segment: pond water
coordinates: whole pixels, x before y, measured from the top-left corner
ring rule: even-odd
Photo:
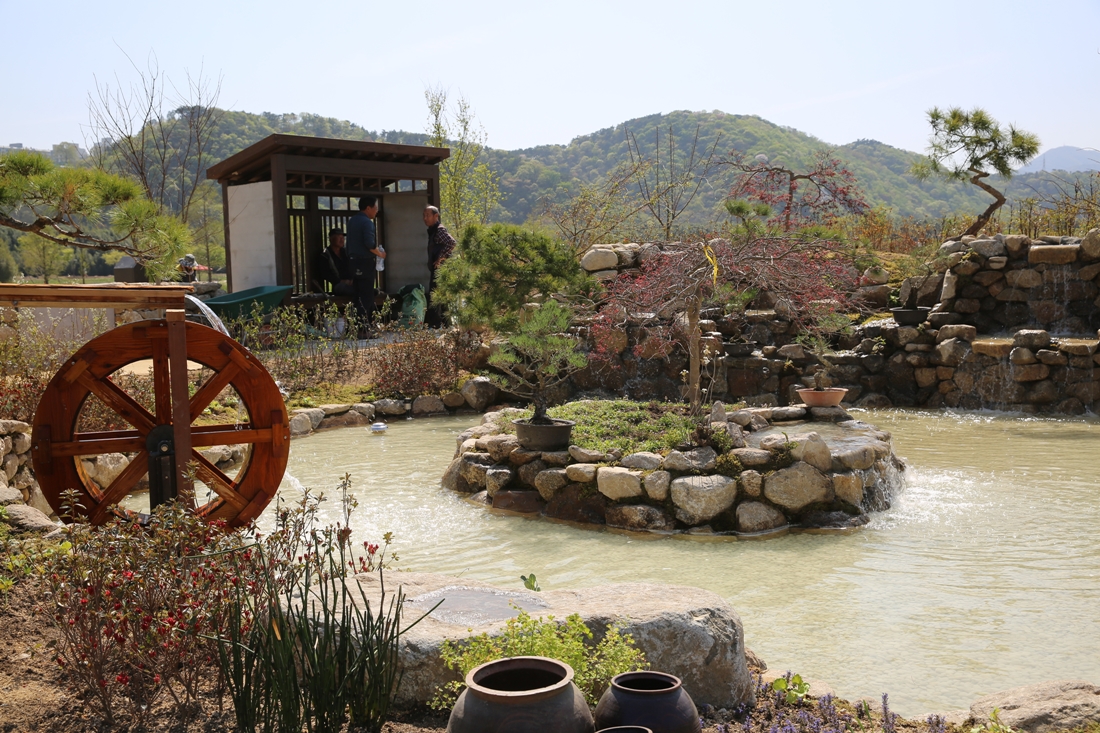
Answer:
[[[459,433],[478,417],[395,421],[382,437],[360,428],[330,431],[294,441],[281,496],[292,501],[303,485],[332,493],[341,475],[350,472],[359,506],[352,521],[359,538],[375,540],[393,530],[401,568],[448,573],[522,590],[519,575],[535,572],[543,589],[637,581],[689,584],[709,589],[727,598],[743,619],[747,644],[776,671],[792,670],[826,682],[845,698],[890,696],[892,708],[908,717],[967,706],[981,694],[1058,677],[1100,681],[1100,480],[1094,467],[1100,446],[1100,421],[1087,419],[909,411],[856,411],[859,418],[893,433],[896,451],[910,463],[906,484],[891,510],[875,516],[869,526],[850,534],[794,534],[764,541],[697,540],[678,537],[646,538],[492,513],[438,487]],[[338,518],[336,501],[324,504],[328,518]]]

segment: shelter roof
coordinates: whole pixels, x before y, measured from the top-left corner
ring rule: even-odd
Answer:
[[[449,149],[425,146],[406,145],[283,134],[273,134],[207,169],[206,178],[234,184],[271,180],[271,157],[280,154],[338,161],[355,161],[364,163],[436,165],[449,156]]]

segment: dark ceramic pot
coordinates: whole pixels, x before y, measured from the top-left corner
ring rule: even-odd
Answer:
[[[639,726],[616,726],[614,727],[601,729],[596,733],[654,733],[650,728]]]
[[[701,727],[698,712],[688,693],[682,687],[681,680],[673,675],[651,671],[626,672],[614,677],[610,686],[601,698],[595,712],[596,729],[601,730],[615,726],[643,726],[651,729],[653,733],[700,733]]]
[[[892,308],[890,309],[896,323],[900,325],[914,326],[919,325],[926,320],[931,309],[928,307],[919,307],[915,309],[901,308]]]
[[[528,450],[549,451],[564,449],[569,446],[572,429],[576,422],[572,421],[552,418],[553,424],[547,425],[531,424],[526,419],[512,421],[516,428],[517,437],[521,445]]]
[[[452,710],[446,730],[450,733],[528,733],[535,731],[550,733],[594,733],[592,714],[582,694],[573,682],[574,672],[570,666],[560,661],[543,657],[515,657],[492,661],[470,670],[465,679],[466,689],[462,692]]]

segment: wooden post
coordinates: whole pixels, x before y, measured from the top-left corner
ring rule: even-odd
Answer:
[[[193,504],[193,487],[187,476],[187,465],[191,458],[190,402],[188,390],[186,330],[185,310],[167,309],[166,314],[168,333],[168,349],[172,403],[172,418],[175,459],[177,496],[182,493],[189,498],[189,502]]]

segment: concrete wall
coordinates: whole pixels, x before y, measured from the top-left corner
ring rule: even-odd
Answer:
[[[402,287],[411,283],[420,283],[427,289],[430,275],[427,260],[427,239],[426,228],[423,222],[423,210],[428,204],[427,195],[402,194],[385,196],[383,202],[385,227],[386,269],[386,288],[389,293],[395,293]]]
[[[249,184],[228,187],[230,269],[228,286],[231,293],[262,285],[276,285],[276,258],[273,211],[272,182],[258,182]]]

